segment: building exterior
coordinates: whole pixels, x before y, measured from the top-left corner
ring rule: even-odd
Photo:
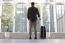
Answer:
[[[29,6],[30,7],[30,4],[31,2],[35,2],[36,3],[36,6],[38,8],[41,16],[41,20],[40,23],[37,25],[38,32],[40,31],[40,27],[41,25],[45,25],[46,29],[47,32],[65,32],[65,29],[64,29],[65,28],[64,25],[65,25],[65,19],[64,19],[65,18],[65,0],[44,0],[44,1],[43,0],[26,0],[25,2],[24,0],[0,0],[0,32],[7,32],[7,27],[9,29],[10,32],[29,32],[29,23],[27,19],[27,11]],[[1,21],[4,20],[3,18],[6,18],[5,20],[8,20],[9,19],[10,21],[7,22],[5,23]],[[9,28],[7,26],[3,26],[3,24],[6,24],[7,23],[8,24],[9,23]],[[5,7],[8,6],[8,7]],[[8,10],[8,9],[10,9]],[[9,10],[11,10],[9,11]],[[11,8],[12,8],[12,9]],[[6,11],[6,12],[5,12]]]

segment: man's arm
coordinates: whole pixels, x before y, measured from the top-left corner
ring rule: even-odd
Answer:
[[[30,8],[28,8],[27,16],[28,20],[30,18],[29,15]]]
[[[37,10],[37,14],[39,18],[39,20],[41,20],[40,15],[38,9]]]
[[[39,18],[40,16],[38,9],[37,8],[37,14]]]

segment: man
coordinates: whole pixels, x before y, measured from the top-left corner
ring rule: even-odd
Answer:
[[[36,24],[37,20],[37,15],[40,19],[40,15],[38,10],[39,9],[34,6],[34,4],[36,3],[32,2],[31,5],[32,6],[28,8],[27,18],[28,18],[30,26],[29,24],[30,28],[29,29],[29,36],[30,34],[29,39],[31,39],[31,35],[32,31],[31,33],[32,27],[34,27],[35,34],[35,38],[33,39],[37,39],[37,32],[36,28],[37,22]]]

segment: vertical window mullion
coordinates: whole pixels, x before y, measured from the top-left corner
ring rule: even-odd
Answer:
[[[1,21],[2,9],[2,0],[1,0],[0,5],[0,33],[2,31],[1,28]]]
[[[13,18],[13,32],[15,32],[15,4],[16,4],[15,0],[14,0],[13,7],[14,7]]]

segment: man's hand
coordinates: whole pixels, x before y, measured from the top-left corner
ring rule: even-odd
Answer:
[[[40,16],[39,19],[40,20],[41,20]]]
[[[41,19],[42,18],[38,17],[37,24],[39,24]]]

